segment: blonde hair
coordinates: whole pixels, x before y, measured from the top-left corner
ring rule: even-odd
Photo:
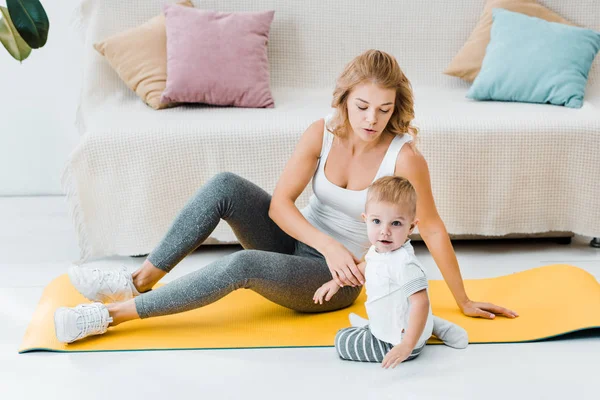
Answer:
[[[407,207],[412,219],[416,216],[417,196],[416,192],[412,184],[405,178],[397,176],[384,176],[371,184],[367,193],[367,200],[366,205],[372,202],[386,202]]]
[[[348,96],[355,87],[366,82],[371,82],[385,89],[395,89],[396,93],[394,109],[386,128],[389,133],[400,136],[406,133],[411,134],[415,140],[419,130],[410,124],[415,116],[414,114],[414,100],[411,84],[400,68],[395,58],[390,54],[377,50],[368,50],[349,62],[337,80],[331,105],[338,110],[329,122],[327,129],[338,137],[345,138],[350,130],[350,123],[348,118],[347,105]]]

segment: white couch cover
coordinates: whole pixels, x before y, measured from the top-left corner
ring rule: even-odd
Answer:
[[[147,254],[163,236],[181,207],[204,182],[219,171],[231,171],[245,177],[271,192],[298,138],[311,122],[330,113],[331,95],[336,77],[346,63],[366,49],[377,48],[394,54],[412,83],[416,100],[416,124],[420,129],[419,147],[429,163],[434,195],[440,213],[451,235],[497,236],[562,231],[594,236],[600,235],[600,57],[596,57],[588,82],[584,106],[580,109],[535,104],[474,101],[464,98],[469,84],[441,73],[471,33],[483,8],[484,0],[366,1],[212,0],[194,1],[196,7],[224,11],[276,10],[269,41],[271,82],[275,100],[275,109],[252,109],[188,106],[158,111],[152,110],[124,85],[91,44],[119,31],[139,25],[160,12],[165,0],[83,0],[75,18],[85,44],[81,99],[77,117],[82,137],[64,170],[63,185],[78,234],[82,261],[102,256]],[[549,0],[539,2],[577,24],[600,30],[600,2]],[[222,222],[206,243],[237,243],[232,231]],[[311,194],[310,185],[296,203],[303,208]]]

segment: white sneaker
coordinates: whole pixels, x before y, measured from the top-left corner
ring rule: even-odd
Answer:
[[[467,347],[469,341],[467,331],[463,328],[451,322],[433,315],[434,326],[433,327],[433,334],[438,338],[444,342],[447,346],[459,349],[463,349]]]
[[[118,302],[128,300],[140,294],[135,287],[131,275],[124,266],[116,269],[105,269],[75,266],[71,266],[68,271],[69,278],[74,287],[84,296],[91,301],[96,301],[106,303]]]
[[[113,321],[105,305],[98,303],[82,304],[73,308],[61,307],[56,310],[54,315],[55,331],[56,336],[59,341],[65,343],[71,343],[75,341],[91,335],[97,335],[105,333],[107,331],[109,323]]]
[[[369,325],[369,320],[361,317],[358,315],[354,313],[350,313],[349,315],[349,319],[351,326],[356,327],[364,327],[368,325]]]

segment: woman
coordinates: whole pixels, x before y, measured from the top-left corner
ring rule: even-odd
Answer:
[[[427,163],[413,143],[418,131],[410,125],[414,117],[412,88],[392,55],[371,49],[352,60],[338,79],[332,102],[335,112],[331,119],[314,121],[301,137],[279,180],[272,197],[254,184],[234,174],[222,173],[209,180],[184,207],[163,239],[151,253],[140,268],[131,275],[123,268],[114,272],[73,267],[69,272],[72,283],[85,296],[96,303],[58,309],[55,313],[55,326],[58,340],[68,343],[89,336],[106,332],[107,328],[130,320],[178,313],[207,305],[240,288],[251,289],[277,304],[302,312],[323,312],[341,309],[351,305],[359,294],[364,278],[356,265],[369,247],[365,225],[361,218],[366,199],[366,189],[377,178],[387,175],[403,176],[413,184],[418,196],[417,217],[420,221],[419,231],[463,313],[472,317],[494,318],[497,314],[512,318],[518,316],[515,312],[496,305],[471,300],[465,291],[457,260],[444,225],[437,211],[432,195]],[[214,230],[221,218],[231,226],[243,249],[153,291],[153,286],[188,254],[198,247]],[[342,287],[335,298],[323,305],[312,302],[314,291],[332,278]],[[314,194],[307,207],[300,211],[294,203],[312,178]]]

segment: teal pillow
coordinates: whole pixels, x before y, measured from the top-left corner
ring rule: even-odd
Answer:
[[[490,100],[538,103],[547,103],[575,108],[582,106],[589,71],[593,61],[600,48],[600,33],[591,30],[548,21],[499,8],[492,10],[493,19],[490,42],[487,47],[481,70],[467,93],[468,98],[476,100]]]

